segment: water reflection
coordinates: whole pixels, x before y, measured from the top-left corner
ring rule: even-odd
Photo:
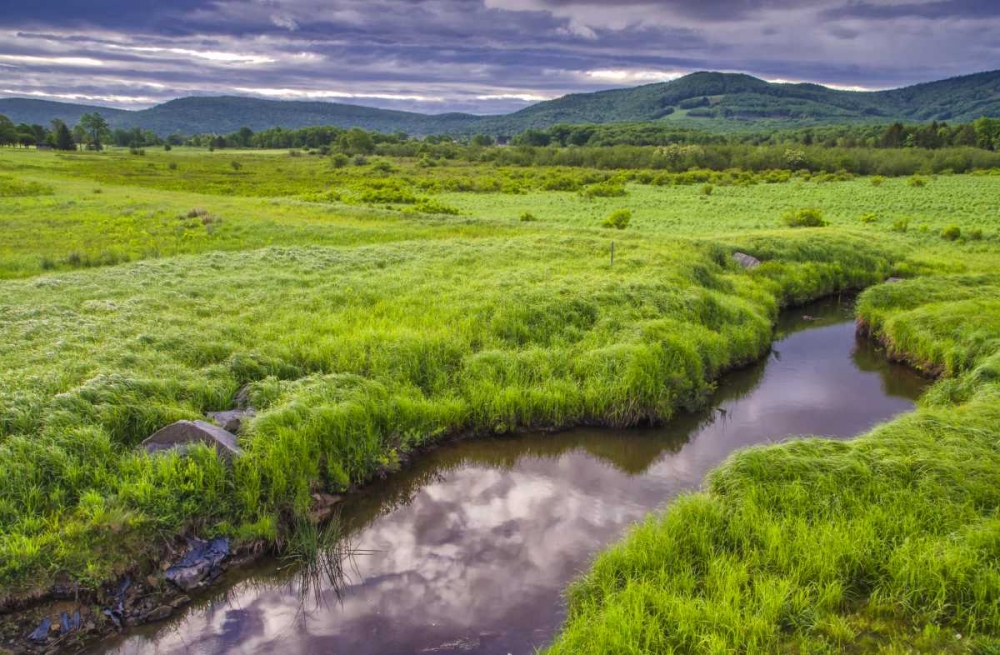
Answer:
[[[233,578],[229,587],[166,626],[147,627],[102,648],[119,653],[529,653],[549,640],[563,619],[561,592],[601,547],[622,534],[626,527],[680,492],[698,487],[705,474],[735,449],[802,433],[847,438],[912,407],[925,382],[904,368],[887,363],[867,342],[856,340],[848,309],[834,302],[797,311],[782,320],[772,358],[725,377],[708,411],[679,418],[663,428],[626,431],[580,429],[557,435],[532,435],[450,444],[424,456],[414,466],[350,500],[343,508],[343,524],[353,544],[366,552],[350,559],[340,596],[334,585],[320,584],[318,601],[302,594],[308,583],[295,569],[271,562]]]

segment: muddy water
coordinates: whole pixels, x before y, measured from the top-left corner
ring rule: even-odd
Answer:
[[[561,593],[598,550],[623,534],[628,526],[679,493],[699,487],[704,475],[735,449],[804,434],[846,439],[911,408],[926,383],[907,369],[887,362],[869,342],[856,340],[849,305],[827,302],[788,312],[779,326],[778,340],[767,360],[722,380],[710,411],[676,420],[661,428],[623,431],[580,429],[554,435],[533,435],[450,444],[423,456],[415,465],[346,502],[342,512],[356,553],[346,561],[345,577],[337,582],[305,575],[296,567],[273,562],[231,575],[220,589],[168,622],[141,628],[98,647],[97,653],[337,653],[345,655],[431,653],[530,653],[549,641],[565,616]]]

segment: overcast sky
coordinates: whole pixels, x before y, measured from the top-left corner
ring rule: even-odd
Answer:
[[[216,0],[0,0],[0,94],[138,108],[186,95],[252,95],[269,98],[330,100],[435,113],[450,111],[501,113],[564,94],[668,80],[696,70],[742,71],[770,80],[816,82],[839,87],[883,88],[1000,68],[1000,0]]]

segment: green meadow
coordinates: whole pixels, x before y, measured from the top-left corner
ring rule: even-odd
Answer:
[[[0,151],[0,594],[12,597],[43,590],[65,574],[87,587],[154,564],[163,544],[187,533],[283,544],[290,526],[309,513],[312,491],[339,492],[370,481],[441,439],[587,424],[621,426],[663,421],[704,404],[721,374],[766,354],[780,308],[844,290],[865,289],[856,307],[862,324],[892,355],[941,377],[915,412],[847,443],[811,440],[741,451],[710,476],[703,491],[673,502],[603,554],[568,592],[570,617],[550,653],[679,653],[1000,652],[1000,409],[1000,175],[995,173],[877,178],[820,172],[607,170],[380,157],[346,162],[303,153],[177,149],[144,154]],[[137,444],[165,424],[228,408],[245,385],[259,413],[240,437],[245,454],[228,467],[207,449],[149,458]],[[622,209],[630,215],[624,230],[604,227],[606,217]],[[732,261],[739,250],[764,262],[749,272]],[[815,215],[821,227],[788,227],[804,214]]]

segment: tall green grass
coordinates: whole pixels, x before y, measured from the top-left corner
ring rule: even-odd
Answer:
[[[858,302],[859,319],[897,355],[948,376],[930,391],[921,409],[848,443],[810,440],[739,452],[711,476],[705,491],[682,499],[635,529],[623,542],[600,556],[589,573],[571,588],[569,621],[548,653],[643,653],[912,652],[993,653],[1000,647],[1000,525],[996,513],[1000,503],[1000,332],[997,277],[992,273],[933,276],[873,287]]]
[[[587,424],[622,426],[666,419],[703,403],[724,370],[762,356],[781,306],[899,276],[906,281],[871,288],[857,304],[861,320],[893,355],[944,375],[917,412],[848,444],[812,441],[742,452],[713,475],[706,492],[683,499],[604,555],[570,593],[570,617],[555,652],[991,652],[997,636],[996,419],[1000,301],[996,247],[1000,177],[938,176],[923,188],[838,176],[495,167],[478,163],[400,161],[334,168],[321,158],[180,151],[143,156],[0,153],[0,175],[11,192],[0,207],[0,279],[0,300],[0,587],[8,594],[43,588],[63,573],[90,587],[155,555],[163,542],[186,532],[288,543],[288,529],[306,518],[313,489],[339,490],[368,480],[443,437]],[[240,438],[246,454],[229,468],[207,449],[148,458],[135,446],[163,424],[229,407],[246,384],[260,413]],[[803,207],[820,208],[829,227],[782,230],[782,213]],[[628,229],[614,234],[615,264],[601,219],[620,208],[633,212]],[[749,273],[731,261],[737,249],[764,261]],[[944,241],[939,232],[952,224],[982,238]]]
[[[312,489],[343,490],[393,466],[400,456],[446,435],[492,433],[586,423],[622,426],[669,419],[677,409],[699,407],[724,369],[759,357],[769,344],[773,320],[787,288],[804,297],[872,283],[889,273],[889,255],[847,236],[831,237],[807,265],[795,263],[796,252],[817,248],[806,238],[790,234],[766,270],[747,275],[729,258],[728,247],[677,240],[621,241],[613,268],[607,258],[604,239],[582,236],[430,241],[349,249],[299,248],[187,256],[5,283],[0,305],[0,357],[10,365],[0,374],[0,577],[9,586],[27,585],[67,569],[96,581],[123,562],[117,543],[186,530],[229,533],[244,538],[278,538],[279,518],[306,514]],[[229,471],[206,451],[191,459],[140,456],[134,447],[164,424],[230,406],[237,390],[248,383],[260,413],[242,440],[247,454]]]

